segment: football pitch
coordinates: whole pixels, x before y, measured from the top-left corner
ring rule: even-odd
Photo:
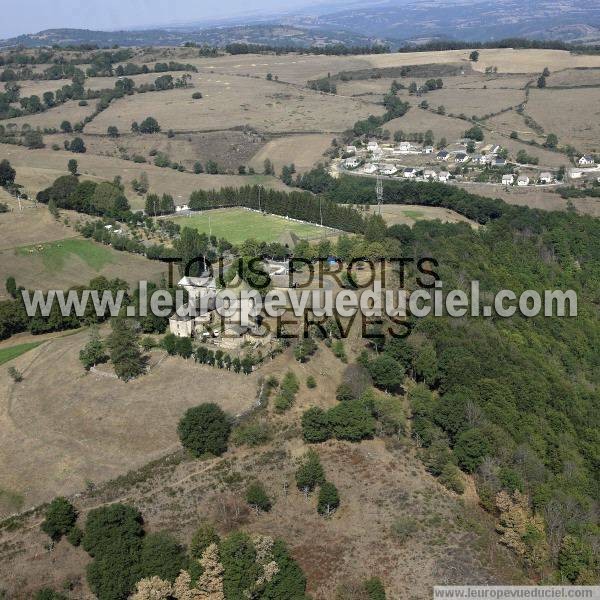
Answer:
[[[240,243],[248,239],[253,239],[266,242],[277,242],[282,235],[289,231],[295,234],[302,239],[318,239],[336,234],[332,230],[307,223],[296,222],[283,217],[270,214],[262,214],[241,208],[228,208],[224,209],[209,210],[187,216],[176,217],[171,219],[182,227],[194,228],[200,232],[225,239],[234,244]]]

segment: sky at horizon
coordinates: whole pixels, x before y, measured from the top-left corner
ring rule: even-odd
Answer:
[[[285,11],[315,3],[308,0],[251,0],[222,0],[218,2],[208,2],[204,0],[171,0],[167,2],[156,0],[105,0],[95,3],[78,0],[32,0],[23,5],[17,2],[6,3],[2,10],[2,19],[0,23],[0,39],[55,28],[78,28],[98,30],[116,30],[190,23],[190,22],[239,16],[261,10],[270,10]]]

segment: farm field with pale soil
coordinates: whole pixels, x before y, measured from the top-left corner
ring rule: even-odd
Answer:
[[[193,213],[189,216],[174,217],[170,219],[182,226],[195,229],[202,233],[215,235],[218,239],[222,237],[234,244],[240,243],[248,239],[253,239],[266,242],[277,242],[281,236],[289,231],[304,239],[318,239],[324,236],[331,236],[333,231],[308,223],[301,223],[275,215],[267,215],[242,208],[228,208],[224,209],[209,210],[199,213]]]

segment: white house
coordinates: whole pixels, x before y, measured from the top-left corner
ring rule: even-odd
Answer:
[[[577,179],[582,178],[583,174],[583,172],[581,169],[577,169],[573,168],[574,169],[569,169],[569,178],[573,179]]]
[[[438,175],[438,180],[441,182],[445,182],[449,181],[450,177],[450,173],[447,171],[440,171]]]
[[[379,149],[379,145],[377,141],[369,141],[367,145],[367,150],[371,152],[372,152]]]
[[[425,180],[437,180],[438,178],[437,172],[431,169],[425,169],[423,173],[423,176]]]
[[[425,154],[432,154],[434,150],[433,146],[426,146],[422,149],[422,153]]]
[[[417,170],[414,168],[405,168],[403,171],[403,176],[406,178],[415,178],[416,176]]]
[[[372,174],[377,172],[378,168],[377,166],[371,163],[366,163],[368,164],[365,164],[362,170],[364,173],[368,174]]]
[[[448,151],[443,150],[439,152],[438,152],[436,156],[437,160],[441,160],[445,161],[449,159],[449,155],[450,156]]]
[[[394,175],[398,170],[394,165],[388,164],[386,164],[381,166],[380,170],[381,174],[386,175]]]
[[[594,158],[590,155],[585,155],[580,158],[578,162],[579,166],[594,166],[595,164]]]
[[[540,175],[539,180],[541,184],[549,184],[553,183],[554,179],[551,173],[549,172],[542,172]]]
[[[359,158],[354,156],[349,158],[345,160],[344,164],[346,168],[355,168],[359,166],[361,162]]]
[[[486,158],[484,155],[480,154],[476,154],[472,155],[471,160],[474,164],[485,164],[486,162]]]
[[[346,148],[345,152],[348,154],[354,154],[358,151],[357,150],[356,146],[352,145],[347,145]]]
[[[189,205],[187,204],[183,204],[175,206],[175,210],[176,212],[180,212],[189,210]]]
[[[506,174],[502,176],[502,184],[505,185],[512,185],[514,182],[514,175],[510,174]]]
[[[519,175],[517,179],[517,185],[522,187],[525,186],[529,185],[530,180],[528,176],[524,175]]]
[[[455,155],[455,162],[458,163],[464,163],[468,161],[469,160],[469,156],[464,153],[460,152]]]
[[[404,142],[400,142],[398,146],[394,149],[393,153],[396,154],[402,154],[411,152],[413,148],[411,143],[406,141],[402,141]]]

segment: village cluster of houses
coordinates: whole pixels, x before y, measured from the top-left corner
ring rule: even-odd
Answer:
[[[395,176],[412,179],[447,182],[451,177],[450,172],[444,169],[438,170],[430,168],[405,167],[397,164],[397,159],[402,156],[411,155],[429,155],[441,164],[450,163],[459,165],[467,163],[480,166],[505,167],[508,161],[503,157],[502,147],[496,144],[489,144],[480,148],[473,154],[467,152],[467,140],[461,140],[450,147],[437,151],[430,145],[417,145],[407,141],[403,141],[396,145],[384,144],[380,145],[378,141],[369,141],[366,147],[360,149],[353,145],[346,146],[345,151],[348,156],[343,163],[344,168],[352,170],[357,169],[362,173],[369,175],[380,174],[384,176]],[[506,174],[502,176],[502,184],[506,186],[515,185],[523,187],[533,184],[548,185],[556,183],[556,177],[549,171],[543,171],[535,178],[525,174]],[[600,170],[596,165],[595,158],[591,155],[584,155],[577,160],[578,168],[572,168],[567,173],[568,179],[579,179],[595,170]]]

